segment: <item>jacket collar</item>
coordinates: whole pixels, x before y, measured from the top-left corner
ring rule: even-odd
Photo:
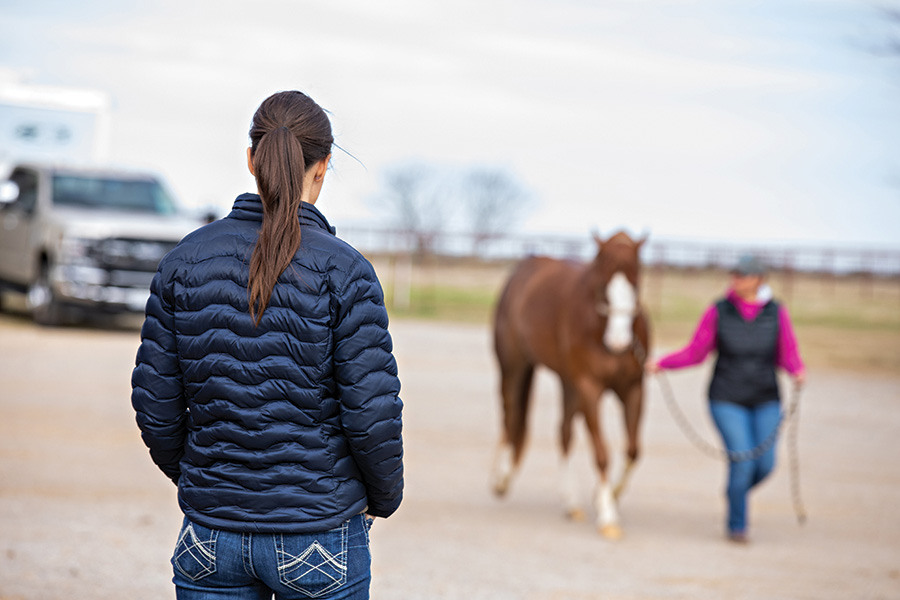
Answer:
[[[761,307],[773,300],[773,293],[771,287],[767,284],[763,284],[758,288],[757,297],[753,300],[745,300],[738,295],[733,288],[729,288],[726,295],[727,299],[733,304],[741,308],[745,306],[756,306]]]
[[[263,208],[260,195],[251,193],[246,193],[238,196],[228,217],[243,220],[257,221],[261,222],[263,217]],[[302,224],[318,227],[334,235],[335,229],[315,206],[306,202],[302,202],[298,210],[298,215]]]

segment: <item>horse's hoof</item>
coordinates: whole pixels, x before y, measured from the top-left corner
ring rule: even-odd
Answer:
[[[566,517],[571,520],[577,522],[584,522],[586,519],[586,513],[580,508],[571,508],[566,510]]]
[[[602,526],[598,528],[601,535],[605,538],[612,541],[616,541],[620,540],[624,536],[624,532],[620,526],[616,524],[610,524]]]
[[[508,492],[514,471],[513,451],[510,446],[501,443],[498,449],[491,472],[491,476],[492,488],[495,495],[502,498]]]

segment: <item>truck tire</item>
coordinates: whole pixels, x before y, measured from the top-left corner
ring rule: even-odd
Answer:
[[[32,313],[33,320],[39,325],[53,327],[63,324],[63,312],[50,283],[50,265],[46,260],[42,262],[38,277],[29,287],[27,293],[27,303]]]

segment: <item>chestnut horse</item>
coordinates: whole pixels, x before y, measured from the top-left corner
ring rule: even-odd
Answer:
[[[583,415],[590,437],[600,478],[593,498],[597,527],[603,535],[614,540],[622,535],[615,502],[639,453],[638,431],[643,401],[643,366],[649,342],[648,323],[639,305],[639,249],[645,240],[635,241],[622,231],[603,241],[595,235],[598,251],[592,262],[585,264],[540,257],[528,257],[515,268],[500,297],[495,316],[495,349],[500,368],[503,421],[502,437],[493,472],[493,490],[500,496],[504,495],[523,456],[531,385],[535,367],[542,364],[558,374],[562,385],[563,414],[561,426],[561,444],[564,466],[564,502],[567,515],[576,519],[584,518],[576,497],[576,487],[569,454],[572,442],[574,416]],[[608,457],[601,428],[599,402],[605,390],[611,390],[622,400],[627,437],[627,463],[615,490],[607,479]]]

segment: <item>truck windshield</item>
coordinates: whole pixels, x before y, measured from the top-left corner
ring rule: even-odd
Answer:
[[[53,179],[53,203],[58,205],[117,210],[165,215],[176,214],[176,207],[172,199],[159,182],[152,180],[136,180],[56,175]]]

